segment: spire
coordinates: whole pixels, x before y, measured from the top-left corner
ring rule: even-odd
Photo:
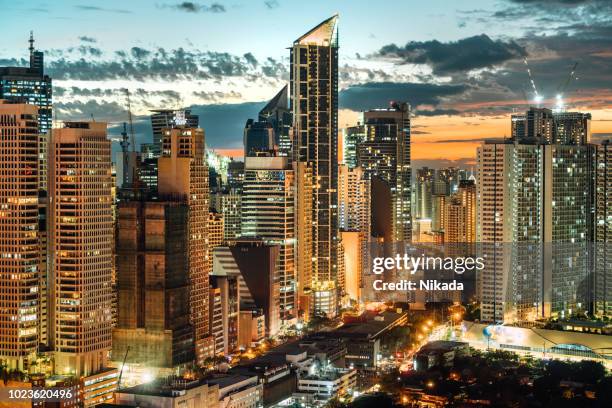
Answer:
[[[302,36],[296,40],[295,39],[294,45],[303,45],[312,44],[322,46],[337,46],[337,24],[339,17],[337,13],[325,20]]]
[[[30,31],[30,35],[29,42],[30,46],[29,47],[30,56],[32,56],[34,52],[34,42],[33,31]]]

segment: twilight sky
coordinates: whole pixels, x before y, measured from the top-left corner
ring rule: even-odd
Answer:
[[[510,113],[523,110],[534,95],[522,58],[527,57],[539,93],[546,99],[544,105],[554,107],[556,94],[566,81],[572,66],[578,62],[576,77],[565,90],[566,108],[592,112],[594,137],[612,137],[612,0],[430,0],[426,1],[226,0],[189,2],[132,0],[28,1],[0,0],[0,8],[3,12],[0,47],[0,65],[26,65],[28,30],[34,30],[37,48],[45,50],[47,71],[54,79],[54,100],[58,120],[94,117],[111,123],[111,136],[119,135],[119,123],[127,119],[122,88],[130,88],[139,141],[150,139],[150,127],[144,115],[152,108],[189,106],[200,115],[209,146],[231,154],[241,147],[243,126],[288,80],[288,48],[294,39],[335,12],[340,12],[340,127],[357,122],[360,110],[387,105],[389,99],[409,101],[413,108],[413,159],[416,165],[431,164],[431,160],[471,165],[478,141],[510,134]]]

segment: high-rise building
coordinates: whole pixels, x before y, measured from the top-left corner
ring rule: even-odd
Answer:
[[[476,240],[476,184],[474,180],[469,179],[467,180],[459,180],[458,195],[462,205],[467,210],[465,210],[466,240],[465,242],[475,244]]]
[[[576,145],[583,145],[590,142],[591,128],[590,129],[591,113],[571,112],[564,111],[558,112],[553,111],[554,127],[554,141],[559,144]]]
[[[280,156],[291,156],[292,146],[291,133],[292,121],[292,117],[288,102],[288,88],[286,84],[268,103],[259,113],[258,122],[266,122],[272,125],[274,132],[274,143]]]
[[[29,360],[37,353],[41,327],[46,326],[41,305],[46,300],[41,298],[41,288],[46,278],[41,250],[38,219],[38,193],[39,187],[38,156],[39,133],[38,122],[38,108],[34,105],[8,102],[0,99],[0,166],[2,173],[0,180],[0,245],[2,252],[0,259],[0,360],[4,361],[8,368],[22,370],[28,367]]]
[[[239,322],[240,312],[240,301],[238,279],[238,273],[233,273],[227,274],[227,270],[220,268],[221,264],[219,259],[217,259],[217,270],[213,267],[212,274],[210,277],[212,294],[210,298],[215,297],[211,302],[215,309],[210,311],[212,317],[211,326],[211,334],[215,340],[215,355],[228,354],[233,352],[238,349]],[[219,247],[221,251],[216,254],[213,249],[213,259],[217,258],[225,252]]]
[[[381,216],[388,218],[386,223],[391,225],[391,238],[394,242],[409,243],[412,238],[411,180],[410,147],[410,109],[408,104],[392,102],[389,108],[371,110],[364,112],[364,120],[366,128],[366,139],[358,145],[358,162],[367,177],[372,183],[372,189],[375,190],[375,184],[382,185],[383,189],[387,190],[391,199],[391,203],[386,202],[383,194],[373,195],[372,206],[373,217]],[[374,219],[372,225],[379,224]]]
[[[119,202],[118,210],[116,249],[117,291],[118,295],[117,314],[117,323],[113,330],[112,359],[146,367],[170,369],[194,361],[193,328],[190,322],[189,279],[188,206],[183,200],[171,201],[157,201],[135,200]]]
[[[307,163],[301,162],[294,162],[293,167],[296,177],[295,218],[296,240],[296,245],[295,249],[296,253],[295,261],[297,284],[298,307],[299,315],[304,321],[309,321],[313,307],[312,298],[313,277],[312,258],[312,252],[313,248],[312,239],[312,219],[313,215],[312,208],[313,181],[312,176],[312,169]]]
[[[290,65],[291,106],[294,124],[294,156],[297,161],[306,162],[311,166],[313,178],[312,211],[312,228],[313,290],[334,291],[337,275],[338,216],[337,211],[338,137],[338,16],[334,15],[321,23],[293,42],[290,55]],[[316,304],[316,299],[323,299],[315,295],[314,311],[332,316],[336,314],[337,305],[328,302],[324,304]]]
[[[526,114],[512,114],[511,117],[511,136],[512,140],[524,140],[526,136]]]
[[[212,271],[213,263],[213,259],[212,252],[214,248],[222,245],[225,240],[224,235],[224,219],[223,214],[214,210],[210,210],[208,220],[208,243],[207,247],[208,251],[207,257],[208,257],[209,268],[209,272]]]
[[[252,119],[248,119],[244,129],[244,157],[257,155],[258,153],[271,151],[276,149],[275,140],[275,132],[271,124],[265,121],[261,121],[256,122]]]
[[[44,73],[44,56],[43,52],[35,50],[32,32],[30,36],[29,59],[29,67],[0,67],[0,99],[34,105],[38,107],[38,127],[40,140],[38,144],[39,174],[39,185],[41,190],[46,188],[47,154],[48,134],[51,128],[53,112],[52,107],[52,79]]]
[[[110,141],[107,137],[106,122],[65,122],[63,128],[53,130],[49,147],[49,169],[48,176],[49,198],[49,248],[51,283],[49,288],[51,297],[49,337],[55,350],[55,367],[59,374],[69,373],[78,376],[89,376],[102,370],[106,365],[112,338],[112,309],[113,295],[111,286],[113,261],[113,238],[114,234],[111,191],[112,185],[111,170]]]
[[[347,165],[350,169],[358,166],[358,145],[366,139],[365,130],[365,126],[360,123],[355,126],[348,127],[343,129],[343,163]]]
[[[189,252],[191,323],[194,327],[195,336],[196,360],[200,364],[213,353],[214,346],[208,334],[209,329],[208,294],[209,284],[208,271],[207,227],[209,207],[208,175],[205,157],[205,144],[204,131],[199,128],[176,127],[163,129],[162,149],[161,156],[158,161],[158,192],[160,199],[178,197],[186,201],[189,207]]]
[[[286,321],[297,317],[295,253],[295,175],[287,156],[260,156],[258,157],[245,157],[245,178],[242,199],[242,236],[262,238],[266,244],[279,246],[279,256],[278,275],[273,279],[280,284],[280,310],[281,320]]]
[[[242,187],[244,179],[244,161],[230,161],[227,166],[227,190],[240,194],[242,193]]]
[[[435,169],[424,167],[416,170],[415,190],[415,195],[416,201],[415,206],[415,219],[427,219],[432,218],[433,202],[432,203],[433,185],[435,178]]]
[[[231,190],[228,192],[219,192],[212,195],[211,200],[211,207],[222,214],[224,223],[224,240],[233,240],[240,237],[242,234],[242,218],[241,214],[242,196]]]
[[[553,114],[551,110],[546,108],[538,108],[532,107],[525,113],[525,139],[527,140],[534,141],[545,144],[554,142],[554,131]]]
[[[361,281],[361,275],[370,265],[369,246],[371,231],[371,194],[370,181],[365,176],[361,167],[350,168],[344,164],[339,166],[338,197],[339,222],[344,250],[345,285],[343,289],[344,293],[352,299],[359,300]]]
[[[147,146],[148,151],[151,156],[158,157],[161,155],[163,147],[164,129],[168,129],[178,127],[195,128],[199,128],[199,116],[191,113],[191,110],[187,109],[160,109],[151,111],[151,121],[153,137],[153,146]]]
[[[479,149],[478,216],[478,232],[488,263],[481,275],[482,320],[491,321],[521,321],[550,316],[564,317],[588,309],[590,284],[588,241],[591,229],[589,220],[593,204],[590,192],[593,147],[559,144],[493,143],[484,145]]]
[[[238,288],[238,298],[240,302],[239,311],[249,311],[265,315],[266,336],[273,336],[278,332],[280,321],[279,296],[279,284],[275,281],[279,260],[279,246],[266,244],[262,239],[245,238],[231,243],[227,246],[215,248],[214,252],[214,275],[232,277],[237,280]]]
[[[594,245],[595,251],[593,285],[593,313],[598,316],[612,316],[612,249],[611,245],[612,239],[612,144],[607,140],[596,146],[595,177],[595,216]]]

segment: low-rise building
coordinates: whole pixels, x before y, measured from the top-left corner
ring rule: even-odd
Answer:
[[[255,408],[263,406],[263,384],[260,383],[257,375],[224,375],[208,381],[208,385],[217,385],[219,389],[219,403],[218,408]]]
[[[424,371],[436,366],[451,367],[456,357],[469,355],[470,351],[468,343],[451,341],[436,341],[430,342],[421,347],[419,351],[414,356],[413,361],[414,369],[417,371]]]
[[[156,408],[160,407],[169,408],[217,408],[219,399],[219,386],[216,384],[208,384],[207,380],[189,380],[181,378],[169,377],[170,378],[160,379],[153,382],[121,390],[115,393],[115,400],[118,405],[122,405],[143,408]]]

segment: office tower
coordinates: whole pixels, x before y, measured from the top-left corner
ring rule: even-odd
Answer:
[[[466,242],[471,243],[476,243],[476,184],[474,180],[468,179],[468,180],[459,180],[458,195],[462,205],[466,208],[465,214],[466,234]]]
[[[252,119],[248,119],[244,129],[244,136],[243,140],[244,146],[244,157],[257,155],[257,153],[275,150],[276,146],[274,141],[275,137],[275,133],[271,123],[265,122],[256,122]]]
[[[354,289],[361,286],[361,275],[368,267],[370,263],[369,250],[369,244],[371,232],[370,224],[371,214],[371,194],[370,181],[366,177],[361,167],[350,168],[346,165],[339,165],[338,201],[339,222],[344,250],[345,280],[345,291],[350,298],[358,300],[361,291]]]
[[[223,214],[214,210],[209,210],[208,227],[208,245],[209,253],[208,257],[209,267],[209,271],[212,271],[212,251],[214,248],[222,245],[225,239],[224,236],[224,219]]]
[[[611,245],[612,239],[612,147],[607,140],[596,146],[595,175],[595,219],[594,244],[595,252],[593,286],[593,313],[598,316],[612,316],[612,249]]]
[[[453,194],[457,191],[459,185],[460,175],[460,169],[453,167],[439,169],[436,173],[436,179],[439,184],[439,186],[434,185],[433,194],[444,194],[448,195]]]
[[[294,123],[294,157],[299,161],[308,163],[312,167],[313,181],[312,207],[313,215],[312,220],[313,291],[323,290],[327,292],[334,290],[337,277],[337,250],[338,238],[337,209],[338,139],[338,43],[337,30],[338,16],[334,15],[294,41],[290,55],[290,65],[291,106]],[[335,317],[337,307],[326,301],[326,309],[321,305],[314,304],[314,310]]]
[[[343,163],[347,165],[350,168],[354,168],[358,166],[358,162],[357,153],[358,145],[366,139],[365,130],[365,126],[361,124],[357,124],[357,126],[348,127],[343,129]]]
[[[145,189],[149,191],[152,196],[157,196],[158,172],[158,158],[143,158],[142,162],[139,165],[139,178]]]
[[[207,224],[209,207],[208,202],[208,177],[205,159],[205,142],[204,131],[199,128],[177,127],[163,129],[162,149],[161,156],[158,161],[158,194],[161,200],[167,197],[179,197],[185,200],[189,207],[189,254],[191,322],[194,327],[195,336],[196,360],[200,365],[211,353],[213,348],[212,340],[208,335],[209,326],[208,319],[209,315],[208,310],[209,303],[208,296],[209,283],[208,274]]]
[[[445,230],[446,212],[446,206],[448,201],[450,197],[446,195],[432,195],[432,205],[431,228],[432,232],[439,232],[443,234]],[[423,219],[428,219],[426,218],[420,218]]]
[[[279,285],[274,278],[277,274],[279,259],[279,246],[266,244],[260,239],[245,239],[234,241],[228,246],[217,247],[213,252],[214,256],[214,276],[225,276],[237,279],[238,285],[238,298],[240,302],[240,311],[251,311],[265,315],[266,336],[273,336],[278,332],[280,320],[279,295],[280,294]]]
[[[583,145],[590,142],[590,136],[591,132],[590,127],[591,117],[591,113],[571,112],[567,112],[563,111],[559,112],[553,111],[554,129],[554,143],[572,145]]]
[[[432,218],[432,205],[433,183],[435,179],[435,170],[427,167],[424,167],[416,170],[416,174],[415,187],[416,191],[415,216],[416,219],[428,218]]]
[[[409,243],[412,237],[411,218],[411,176],[410,153],[410,118],[409,106],[405,103],[392,102],[388,109],[376,109],[364,112],[364,119],[366,130],[366,139],[358,145],[358,163],[372,184],[373,198],[372,202],[373,226],[381,223],[376,218],[385,217],[385,224],[391,226],[390,239],[394,242]],[[388,194],[373,194],[378,190],[386,190]],[[384,196],[390,196],[391,202],[387,202]]]
[[[163,148],[164,129],[168,129],[178,127],[195,128],[199,128],[199,119],[198,115],[191,114],[191,110],[187,109],[180,109],[178,110],[172,109],[151,110],[151,121],[153,137],[153,146],[147,146],[147,149],[152,157],[159,157],[162,152]]]
[[[467,238],[466,212],[466,208],[458,196],[454,195],[454,196],[449,197],[444,214],[445,221],[444,222],[444,239],[445,243],[465,243]]]
[[[590,190],[593,149],[589,146],[525,144],[484,144],[479,151],[479,170],[478,197],[479,240],[486,251],[490,251],[488,262],[494,262],[482,271],[482,286],[483,318],[492,321],[532,320],[539,317],[565,317],[587,309],[589,296],[588,241],[591,229],[589,221],[592,206]]]
[[[242,194],[242,188],[244,180],[244,173],[245,175],[244,166],[244,162],[240,161],[230,161],[227,166],[227,189],[238,194]]]
[[[194,361],[193,328],[190,322],[189,285],[189,266],[188,205],[183,201],[158,201],[135,200],[119,202],[118,208],[116,247],[117,291],[118,295],[117,314],[117,323],[113,330],[112,359],[145,367],[161,369],[168,369]]]
[[[212,295],[219,298],[211,301],[212,305],[214,301],[215,308],[220,306],[221,316],[221,322],[218,321],[218,310],[210,312],[215,316],[215,320],[210,324],[213,329],[211,333],[215,340],[215,355],[232,353],[238,349],[239,322],[240,312],[240,301],[238,279],[238,274],[226,274],[226,270],[220,268],[221,262],[217,259],[217,269],[213,268],[210,278],[211,287],[213,291]],[[213,249],[213,260],[224,252],[216,254]]]
[[[105,367],[112,340],[112,307],[113,295],[111,286],[113,261],[112,252],[114,230],[113,226],[111,194],[112,181],[111,174],[110,141],[107,137],[106,122],[65,122],[63,128],[53,130],[49,147],[49,236],[51,286],[50,329],[49,337],[55,349],[55,370],[60,374],[70,373],[77,376],[89,376],[97,373]]]
[[[39,171],[39,183],[40,189],[45,189],[47,181],[47,152],[48,134],[51,128],[53,111],[52,106],[52,79],[44,73],[44,56],[43,52],[35,50],[33,36],[31,32],[29,43],[29,67],[0,67],[0,99],[34,105],[38,107],[38,117],[39,141],[38,145]]]
[[[209,316],[210,332],[214,345],[214,355],[221,356],[227,352],[225,348],[223,312],[223,300],[220,288],[216,287],[212,284],[214,276],[210,275],[210,279],[211,283],[209,291]]]
[[[349,231],[360,231],[364,232],[367,238],[370,234],[370,201],[371,197],[370,182],[366,177],[363,171],[360,167],[350,168],[346,165],[339,165],[338,196],[339,229]]]
[[[312,169],[307,163],[301,162],[293,162],[293,167],[296,177],[295,217],[296,243],[295,249],[296,253],[295,262],[297,282],[298,306],[299,314],[304,321],[309,321],[311,314],[313,305],[311,296],[313,283],[312,252],[313,248],[312,241],[312,219],[313,215],[312,208],[313,183],[312,174]]]
[[[526,136],[526,114],[512,114],[511,117],[511,136],[512,140],[524,140]]]
[[[0,323],[0,360],[4,361],[8,368],[22,370],[26,369],[30,360],[37,353],[40,335],[39,330],[44,324],[41,308],[42,302],[40,288],[46,278],[42,258],[45,254],[40,252],[40,241],[38,219],[38,145],[39,141],[38,116],[38,108],[34,105],[13,103],[0,99],[0,166],[3,170],[0,180],[0,243],[3,252],[0,258],[0,307],[2,319]],[[20,320],[14,320],[18,315]]]
[[[258,237],[263,239],[265,243],[279,246],[279,256],[278,275],[273,278],[280,286],[280,310],[281,320],[286,321],[297,317],[295,253],[295,176],[288,157],[284,156],[261,156],[257,157],[245,157],[245,176],[242,199],[242,237]]]
[[[222,214],[224,223],[224,240],[234,240],[242,235],[242,213],[241,209],[242,201],[242,195],[230,190],[229,192],[220,192],[216,193],[211,196],[211,206],[216,211]]]
[[[288,87],[286,84],[268,103],[259,113],[258,122],[266,122],[272,125],[274,133],[274,142],[280,156],[291,156],[292,146],[291,133],[290,135],[293,120],[288,103]]]

